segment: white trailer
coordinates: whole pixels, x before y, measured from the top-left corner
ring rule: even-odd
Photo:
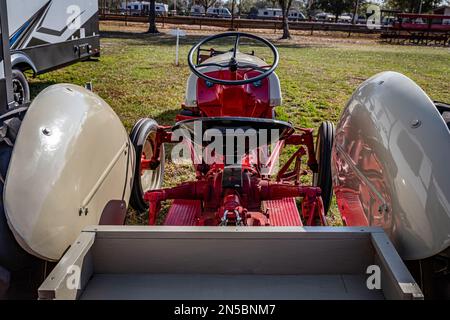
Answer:
[[[210,17],[221,18],[231,18],[231,12],[226,8],[221,7],[217,8],[213,7],[209,7],[211,8],[208,8],[206,16]]]
[[[190,14],[192,16],[203,16],[219,18],[231,18],[231,13],[227,8],[221,7],[215,8],[217,7],[211,7],[207,9],[206,14],[204,7],[200,5],[194,5],[191,7]]]
[[[261,19],[281,19],[283,15],[282,10],[278,8],[265,8],[263,9],[258,9],[258,12],[256,18]],[[303,14],[303,13],[296,9],[290,9],[288,15],[288,19],[296,21],[297,20],[305,20],[306,18]]]
[[[303,13],[296,9],[290,9],[288,15],[288,19],[291,20],[297,21],[298,20],[306,20],[306,18]]]
[[[258,12],[257,17],[261,19],[268,19],[281,18],[282,16],[282,10],[278,8],[266,8],[262,9],[258,9]]]
[[[314,18],[316,21],[329,22],[333,22],[335,20],[335,16],[331,14],[322,12],[317,14],[316,14]]]
[[[169,11],[168,9],[168,5],[163,3],[155,3],[155,10],[157,15],[162,16],[167,16]]]
[[[9,43],[11,54],[12,75],[14,84],[14,99],[19,105],[29,101],[30,95],[27,81],[23,73],[28,70],[32,71],[34,75],[43,73],[95,56],[99,56],[100,50],[98,12],[98,0],[60,0],[56,1],[42,0],[7,0],[7,14],[9,25]]]
[[[199,5],[192,5],[192,6],[190,10],[190,15],[193,16],[203,16],[205,15],[205,11],[203,6]]]
[[[122,2],[121,6],[121,10],[126,12],[132,15],[148,15],[150,10],[150,2],[146,1],[134,1],[130,2]],[[157,16],[167,16],[169,11],[168,9],[168,5],[163,3],[155,3],[155,11]]]

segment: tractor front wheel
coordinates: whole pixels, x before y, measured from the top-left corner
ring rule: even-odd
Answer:
[[[332,183],[331,164],[332,144],[333,146],[335,127],[330,121],[325,121],[320,126],[315,147],[315,154],[318,165],[318,171],[313,174],[313,186],[320,187],[322,191],[321,195],[323,202],[325,214],[328,212],[331,203],[333,192]]]
[[[160,162],[157,168],[152,169],[148,167],[148,163],[152,159],[156,141],[156,137],[158,125],[155,120],[147,118],[142,118],[134,126],[130,134],[130,139],[134,147],[136,156],[135,161],[135,167],[132,191],[131,190],[130,204],[135,210],[142,212],[148,209],[148,204],[143,198],[146,191],[157,189],[161,187],[164,174],[165,154],[164,145],[161,146],[160,151]]]

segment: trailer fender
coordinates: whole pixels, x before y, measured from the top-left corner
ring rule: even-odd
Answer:
[[[31,70],[33,71],[34,75],[34,77],[37,73],[37,69],[34,63],[33,62],[25,53],[21,52],[15,52],[11,54],[11,63],[12,69],[18,69],[22,71]]]

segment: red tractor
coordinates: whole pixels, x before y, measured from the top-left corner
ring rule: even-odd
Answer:
[[[172,127],[160,126],[152,119],[141,119],[135,125],[131,133],[131,139],[135,147],[137,163],[130,204],[139,211],[149,210],[149,224],[156,224],[162,201],[174,200],[163,222],[164,225],[195,226],[209,225],[214,226],[240,225],[251,226],[281,226],[326,225],[326,215],[332,198],[331,155],[335,127],[329,121],[321,124],[316,141],[311,128],[295,128],[289,123],[276,120],[275,107],[281,105],[281,94],[280,83],[275,71],[279,61],[278,51],[272,43],[255,35],[237,32],[229,32],[208,37],[191,48],[187,59],[192,72],[187,81],[186,100],[181,111],[176,117],[177,123]],[[184,157],[190,157],[193,163],[196,179],[171,188],[161,188],[164,166],[164,144],[178,143],[178,149],[184,149]],[[269,63],[255,55],[255,49],[248,53],[240,52],[240,46],[251,41],[256,44],[256,48],[268,48],[272,56]],[[278,161],[286,145],[297,147],[285,164],[278,167]],[[230,44],[229,50],[216,50],[207,46],[211,41]],[[301,177],[312,173],[312,185],[301,184]],[[297,205],[296,198],[301,198],[300,214]]]

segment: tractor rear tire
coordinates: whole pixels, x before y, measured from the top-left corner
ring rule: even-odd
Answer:
[[[144,199],[144,195],[146,191],[153,190],[161,188],[164,174],[165,156],[164,145],[161,146],[160,153],[160,159],[161,161],[157,169],[141,171],[141,158],[144,153],[145,159],[150,159],[153,154],[153,146],[155,141],[158,125],[155,120],[148,118],[142,118],[134,126],[130,134],[130,139],[134,147],[136,156],[135,159],[135,166],[132,189],[130,199],[130,205],[136,210],[140,212],[146,211],[148,208],[148,203]]]
[[[315,153],[318,164],[318,171],[313,174],[313,186],[320,187],[322,191],[321,195],[323,201],[325,214],[327,214],[331,204],[333,193],[331,166],[331,157],[335,131],[334,125],[330,121],[326,121],[321,124],[319,129],[315,147]]]

